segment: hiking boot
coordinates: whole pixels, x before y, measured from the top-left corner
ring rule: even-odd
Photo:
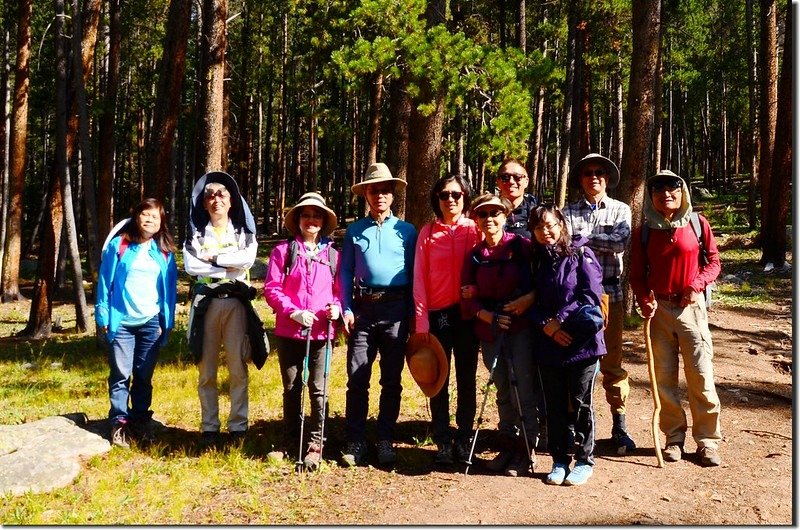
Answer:
[[[586,483],[593,473],[593,466],[584,462],[579,462],[568,475],[564,481],[564,484],[573,486],[582,485]]]
[[[683,453],[683,445],[676,443],[671,443],[666,446],[663,452],[663,459],[668,462],[677,462],[681,460]]]
[[[535,458],[528,458],[524,452],[516,452],[505,470],[505,475],[512,477],[525,476],[530,472],[535,465]]]
[[[434,458],[434,463],[438,465],[450,465],[454,463],[453,454],[453,444],[449,442],[446,442],[442,444],[437,444],[437,452]]]
[[[309,445],[307,453],[303,460],[303,464],[306,469],[310,471],[316,470],[319,466],[321,461],[320,445],[313,443]]]
[[[125,422],[118,422],[113,425],[112,429],[112,433],[111,437],[112,445],[126,449],[129,449],[130,447],[128,440],[127,426]]]
[[[230,442],[235,445],[242,445],[245,439],[247,431],[245,430],[243,431],[233,431],[229,432]]]
[[[387,440],[380,440],[377,444],[377,451],[378,461],[379,465],[390,465],[395,463],[397,457],[396,452],[391,441]]]
[[[508,466],[514,455],[514,453],[512,450],[504,449],[499,452],[492,460],[486,463],[486,468],[493,472],[501,472],[505,470]]]
[[[559,485],[563,484],[567,474],[569,470],[569,464],[554,462],[551,472],[547,476],[545,480],[547,484],[555,485]]]
[[[470,458],[471,443],[469,439],[464,439],[462,440],[457,440],[454,444],[453,449],[454,457],[457,462],[463,463],[467,463]]]
[[[715,467],[721,465],[721,458],[718,452],[717,448],[705,446],[707,447],[698,448],[697,453],[700,458],[700,462],[702,466],[707,467]]]
[[[365,463],[367,452],[367,448],[364,441],[357,441],[355,442],[347,442],[345,450],[342,456],[343,463],[348,467],[354,467]]]
[[[634,452],[636,449],[636,444],[626,431],[618,431],[616,432],[612,432],[612,440],[616,448],[617,455],[625,455]]]
[[[220,438],[220,433],[217,431],[203,431],[201,434],[201,438],[199,444],[199,448],[202,452],[219,446]]]

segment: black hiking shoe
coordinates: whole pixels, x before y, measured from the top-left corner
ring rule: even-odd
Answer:
[[[130,447],[128,440],[127,424],[124,422],[118,422],[113,425],[112,430],[111,439],[112,445],[126,449],[129,449]]]
[[[451,465],[454,463],[453,454],[453,444],[449,442],[445,442],[445,443],[437,445],[437,452],[434,458],[435,464],[440,465]]]

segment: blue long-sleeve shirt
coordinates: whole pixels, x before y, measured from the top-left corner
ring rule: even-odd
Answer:
[[[340,256],[339,273],[343,310],[352,312],[353,292],[354,285],[361,284],[374,288],[401,287],[406,286],[411,293],[413,275],[414,257],[417,235],[415,227],[411,224],[401,220],[391,214],[379,225],[370,215],[349,225],[346,231]]]

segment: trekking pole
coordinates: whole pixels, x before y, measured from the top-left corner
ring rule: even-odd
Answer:
[[[664,467],[664,463],[661,448],[658,423],[661,407],[660,399],[658,394],[657,383],[651,339],[650,334],[650,329],[651,317],[644,320],[644,336],[648,362],[648,368],[654,405],[651,427],[656,455],[658,463],[658,467]]]
[[[323,393],[322,413],[320,432],[320,464],[322,459],[325,436],[325,421],[327,414],[328,385],[330,364],[332,349],[333,321],[328,320],[327,336],[325,352],[324,366]],[[316,468],[321,470],[321,465]]]
[[[304,421],[305,417],[304,412],[304,403],[309,371],[308,370],[308,364],[310,352],[311,332],[311,327],[305,327],[302,332],[306,337],[305,355],[303,362],[303,368],[301,378],[302,381],[301,394],[300,427],[300,435],[298,459],[296,463],[296,469],[301,470],[303,466],[303,459],[302,455],[303,451],[304,425]]]
[[[478,418],[477,420],[475,432],[473,436],[469,456],[466,462],[465,475],[468,475],[469,468],[472,464],[472,459],[475,449],[477,440],[477,436],[483,421],[483,415],[488,396],[489,388],[492,383],[495,370],[498,358],[502,350],[502,344],[505,334],[501,333],[498,337],[495,355],[491,364],[489,377],[483,391],[483,398]]]
[[[515,398],[521,424],[527,452],[526,457],[528,461],[530,470],[534,463],[531,457],[531,451],[530,444],[528,440],[526,427],[525,425],[526,419],[522,409],[518,388],[518,382],[513,365],[512,353],[508,353],[504,356],[507,362],[509,374],[509,381],[514,390]]]

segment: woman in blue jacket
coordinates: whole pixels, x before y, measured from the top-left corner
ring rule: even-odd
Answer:
[[[173,328],[176,297],[177,271],[174,254],[175,244],[167,226],[164,207],[158,200],[150,198],[144,200],[133,209],[131,218],[118,224],[104,246],[98,280],[95,309],[95,319],[98,326],[104,333],[110,346],[108,355],[110,370],[108,381],[110,402],[109,418],[112,428],[112,444],[123,447],[130,447],[127,440],[130,434],[143,443],[155,441],[150,428],[152,393],[152,378],[160,347],[166,343],[169,331]]]
[[[531,310],[534,326],[538,335],[533,342],[546,403],[548,431],[548,449],[553,459],[553,467],[545,481],[550,484],[580,485],[585,483],[593,473],[594,425],[592,398],[593,387],[599,364],[598,359],[606,353],[603,331],[603,317],[599,307],[602,293],[602,270],[592,250],[584,245],[586,238],[571,240],[563,214],[553,204],[536,207],[530,216],[530,227],[534,237],[535,288],[537,293]],[[569,471],[571,458],[568,452],[571,441],[570,425],[574,425],[575,467]]]

